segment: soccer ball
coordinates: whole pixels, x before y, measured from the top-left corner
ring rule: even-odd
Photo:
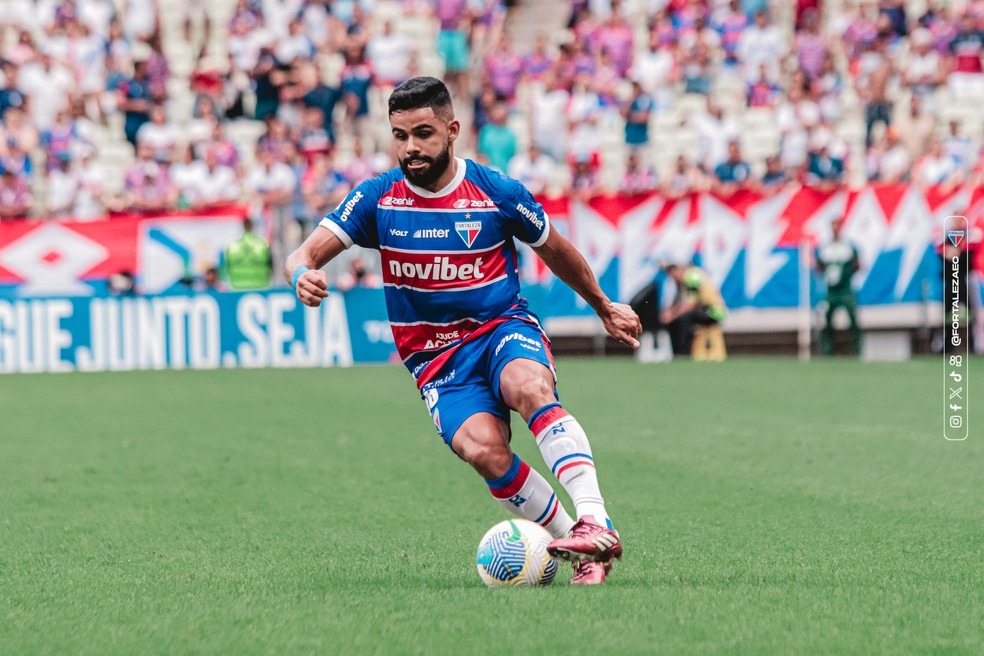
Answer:
[[[549,585],[553,580],[558,570],[558,562],[548,554],[547,547],[553,538],[544,528],[533,522],[521,519],[513,519],[499,522],[485,534],[479,543],[476,560],[478,572],[484,583],[490,587]]]

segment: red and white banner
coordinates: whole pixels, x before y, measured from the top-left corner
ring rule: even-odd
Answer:
[[[930,266],[935,248],[942,242],[942,221],[947,215],[967,215],[971,225],[970,243],[980,243],[984,234],[984,189],[924,190],[903,185],[884,185],[825,193],[811,188],[787,189],[769,197],[745,190],[725,199],[712,194],[696,194],[672,200],[657,194],[633,197],[596,197],[586,204],[560,199],[542,201],[554,225],[568,235],[610,292],[625,300],[652,279],[662,262],[698,260],[722,289],[729,306],[791,306],[797,303],[797,258],[794,251],[803,240],[813,245],[829,240],[831,222],[844,219],[844,235],[860,250],[861,270],[855,280],[863,302],[878,303],[924,300],[923,279],[938,285]],[[539,261],[527,257],[523,277],[528,281],[549,283],[552,277]]]
[[[787,189],[768,197],[744,190],[727,199],[704,193],[671,200],[657,194],[634,197],[598,197],[585,204],[565,199],[541,199],[556,228],[571,238],[611,296],[625,300],[652,279],[662,261],[697,259],[720,286],[729,306],[791,306],[797,304],[797,259],[794,250],[801,241],[821,242],[829,238],[831,221],[844,218],[844,235],[860,249],[862,268],[855,281],[861,291],[861,301],[874,304],[926,299],[924,281],[934,279],[931,264],[935,247],[942,242],[942,220],[949,215],[967,215],[971,226],[968,243],[979,244],[984,233],[984,188],[929,189],[892,185],[824,193],[811,188]],[[225,246],[239,235],[246,207],[232,206],[208,212],[176,212],[161,216],[120,216],[97,222],[14,221],[0,223],[0,296],[17,297],[90,294],[113,273],[134,273],[143,293],[166,292],[188,274],[197,275],[220,263]],[[549,285],[553,280],[536,257],[523,260],[524,281]]]
[[[229,206],[203,212],[175,212],[162,215],[118,215],[94,222],[24,220],[0,223],[0,296],[11,295],[13,286],[19,296],[88,295],[111,275],[127,272],[138,278],[142,292],[153,293],[165,291],[187,274],[202,274],[208,267],[219,265],[225,246],[241,234],[246,207]]]

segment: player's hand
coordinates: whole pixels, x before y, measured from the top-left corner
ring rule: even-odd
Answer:
[[[319,307],[323,299],[328,297],[329,293],[327,289],[327,273],[321,270],[308,270],[299,276],[296,287],[296,292],[299,300],[304,304],[310,307]]]
[[[639,347],[638,337],[642,331],[640,319],[632,308],[626,304],[609,302],[600,316],[607,332],[616,339],[634,348]]]

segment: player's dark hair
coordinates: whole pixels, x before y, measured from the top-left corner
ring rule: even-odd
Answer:
[[[449,118],[453,113],[452,99],[448,89],[444,83],[436,78],[423,76],[412,78],[404,82],[394,89],[388,101],[388,112],[390,116],[397,112],[408,111],[428,107],[432,108],[435,114],[444,118]]]

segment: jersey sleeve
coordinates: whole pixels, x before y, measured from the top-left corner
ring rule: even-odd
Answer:
[[[537,202],[527,188],[517,181],[507,178],[507,184],[512,188],[508,203],[504,206],[500,205],[500,210],[509,228],[509,232],[519,240],[533,247],[538,247],[545,243],[549,235],[550,228],[549,219],[541,204]]]
[[[392,182],[387,174],[363,182],[347,194],[344,200],[331,212],[322,219],[319,225],[332,231],[343,243],[348,248],[354,245],[366,248],[378,249],[379,245],[376,217],[377,202]]]
[[[495,202],[504,225],[506,233],[533,247],[541,246],[548,238],[550,229],[549,218],[541,206],[522,183],[495,170],[469,161],[469,171],[472,176],[472,181],[477,183],[488,195]]]

